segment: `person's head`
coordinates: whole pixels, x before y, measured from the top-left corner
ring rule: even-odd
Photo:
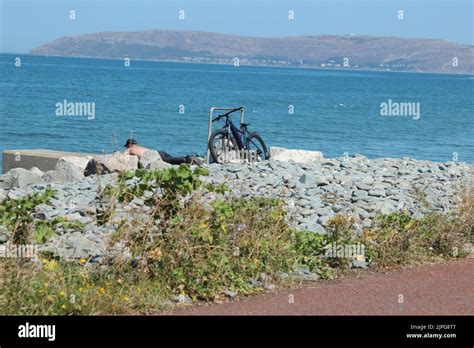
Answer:
[[[133,146],[133,145],[137,145],[137,141],[135,139],[131,138],[127,139],[127,140],[124,146],[124,147],[129,148]]]

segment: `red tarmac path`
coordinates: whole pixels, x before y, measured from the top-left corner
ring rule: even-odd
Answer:
[[[318,281],[293,290],[286,289],[278,292],[261,294],[226,303],[180,307],[170,314],[189,315],[474,315],[474,258],[468,258],[439,264],[428,264],[416,268],[395,270],[383,272],[364,271],[357,274],[351,274],[336,281]]]

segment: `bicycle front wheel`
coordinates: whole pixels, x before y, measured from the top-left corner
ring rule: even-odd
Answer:
[[[259,134],[254,132],[255,133],[250,133],[248,137],[247,138],[246,147],[249,152],[251,156],[255,156],[255,159],[258,161],[267,160],[271,157],[268,151],[265,143],[262,138]]]

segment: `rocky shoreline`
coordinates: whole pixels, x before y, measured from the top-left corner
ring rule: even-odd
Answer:
[[[441,163],[407,158],[389,158],[369,159],[359,155],[350,157],[328,158],[309,156],[310,160],[296,157],[292,160],[272,160],[251,164],[245,163],[215,164],[203,165],[209,169],[209,175],[202,178],[204,182],[230,187],[230,192],[220,193],[203,190],[201,199],[209,202],[220,197],[243,197],[260,196],[281,198],[284,203],[289,223],[299,229],[324,234],[329,219],[337,214],[350,215],[354,220],[353,228],[358,231],[371,226],[376,215],[404,211],[417,218],[429,212],[445,213],[456,210],[464,192],[470,186],[473,165],[456,162]],[[47,220],[60,216],[70,221],[77,221],[85,226],[81,230],[58,227],[54,238],[39,248],[44,251],[49,251],[63,259],[85,258],[91,261],[101,262],[116,252],[126,255],[126,248],[118,243],[109,246],[109,236],[115,232],[119,222],[142,215],[146,216],[149,208],[142,199],[136,198],[128,204],[116,206],[114,217],[107,224],[97,224],[97,217],[108,205],[98,196],[107,185],[115,185],[118,177],[117,170],[132,170],[138,167],[153,169],[168,167],[153,151],[140,158],[117,154],[90,159],[66,158],[60,160],[54,171],[43,173],[36,169],[27,170],[19,168],[11,170],[0,178],[0,200],[15,199],[51,188],[56,191],[49,204],[42,204],[36,207],[35,214],[36,218]],[[8,232],[5,226],[0,226],[0,243],[4,243]],[[136,185],[136,181],[129,179],[126,184],[131,186]],[[155,191],[148,191],[145,195],[155,195]]]

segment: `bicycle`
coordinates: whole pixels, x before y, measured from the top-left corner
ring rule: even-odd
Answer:
[[[225,122],[224,126],[211,134],[208,142],[211,158],[217,163],[225,163],[230,161],[233,152],[236,154],[239,160],[246,159],[250,161],[254,160],[259,161],[264,160],[268,160],[270,156],[265,143],[260,135],[256,132],[249,132],[248,127],[250,123],[240,123],[240,130],[236,127],[230,118],[232,113],[242,110],[244,108],[240,107],[231,110],[213,119],[212,122],[216,122],[224,118]]]

